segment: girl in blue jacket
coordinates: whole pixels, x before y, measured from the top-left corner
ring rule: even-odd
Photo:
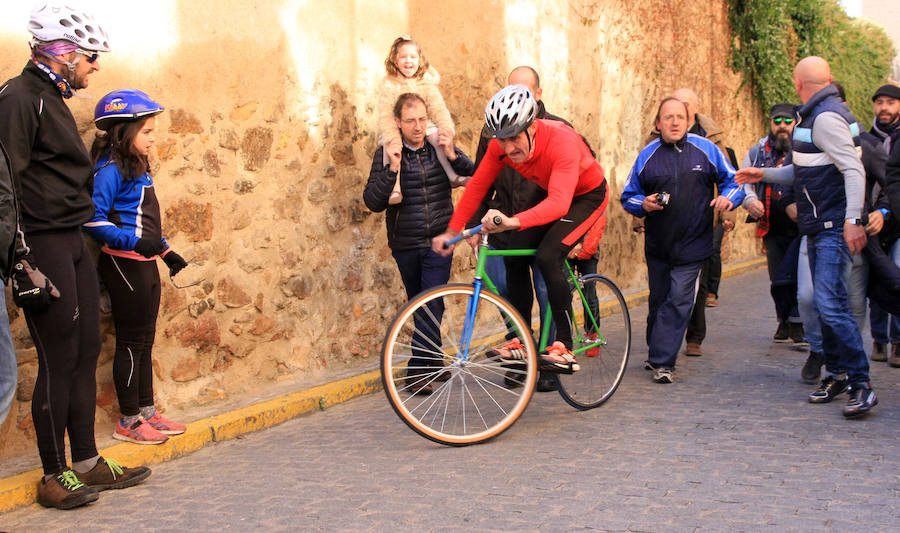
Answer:
[[[95,124],[102,132],[97,135],[91,150],[95,170],[93,194],[95,213],[91,221],[84,225],[84,230],[102,246],[97,268],[110,296],[116,335],[113,376],[122,415],[112,436],[117,439],[142,444],[159,444],[167,440],[168,436],[183,433],[187,427],[164,418],[154,407],[151,355],[160,300],[160,278],[155,258],[161,257],[173,276],[188,264],[162,239],[160,209],[154,190],[154,182],[149,174],[148,154],[155,141],[156,116],[165,109],[138,90],[119,90],[108,94],[99,101],[95,109]]]

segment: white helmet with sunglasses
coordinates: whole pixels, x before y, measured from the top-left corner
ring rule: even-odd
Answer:
[[[55,2],[47,2],[40,5],[33,10],[29,20],[28,29],[35,39],[42,42],[50,42],[58,40],[65,40],[71,42],[84,50],[92,52],[110,52],[107,34],[91,15],[83,11]]]

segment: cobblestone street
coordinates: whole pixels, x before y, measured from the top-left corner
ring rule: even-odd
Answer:
[[[487,444],[462,448],[440,446],[415,435],[395,415],[381,392],[256,433],[210,446],[186,457],[155,466],[149,481],[132,489],[102,492],[99,502],[66,513],[33,505],[0,516],[0,531],[63,531],[483,531],[490,530],[691,532],[722,531],[900,531],[900,370],[873,362],[872,380],[881,402],[867,419],[846,421],[840,413],[847,396],[825,406],[808,404],[805,397],[813,388],[798,379],[806,352],[770,342],[776,324],[765,269],[723,280],[719,307],[706,310],[709,330],[702,358],[679,358],[675,385],[655,385],[640,365],[647,355],[644,340],[646,305],[632,309],[633,345],[629,369],[617,394],[605,405],[593,411],[576,412],[555,393],[537,393],[522,418],[507,432]]]

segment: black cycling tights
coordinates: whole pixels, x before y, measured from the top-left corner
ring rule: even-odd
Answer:
[[[536,248],[536,262],[547,285],[549,301],[556,329],[556,340],[561,341],[568,349],[572,349],[571,316],[571,290],[564,272],[563,264],[568,253],[587,232],[602,213],[600,207],[605,196],[605,184],[573,199],[568,213],[555,222],[544,226],[533,227],[519,232],[514,232],[508,248]],[[527,321],[530,316],[534,297],[531,274],[529,268],[532,258],[527,257],[505,257],[509,300]]]
[[[110,296],[116,333],[116,346],[113,367],[113,376],[121,413],[125,416],[139,415],[139,408],[153,405],[152,361],[151,356],[160,301],[160,279],[156,261],[138,261],[102,253],[98,262],[98,269]]]
[[[73,462],[90,459],[98,455],[94,438],[94,421],[96,405],[96,368],[100,347],[98,282],[94,263],[83,241],[80,228],[25,235],[37,266],[56,286],[62,296],[53,300],[46,310],[39,312],[25,311],[26,321],[37,351],[39,365],[32,404],[32,413],[40,456],[45,474],[56,474],[66,467],[64,436],[68,432]]]

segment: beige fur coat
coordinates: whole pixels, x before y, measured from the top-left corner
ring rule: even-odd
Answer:
[[[450,113],[438,88],[440,76],[435,67],[429,67],[422,79],[387,76],[382,80],[378,103],[378,129],[380,144],[385,145],[391,140],[400,136],[399,130],[394,122],[393,109],[398,97],[405,93],[415,93],[419,95],[425,100],[430,121],[435,124],[438,128],[447,129],[455,133],[455,129]]]

